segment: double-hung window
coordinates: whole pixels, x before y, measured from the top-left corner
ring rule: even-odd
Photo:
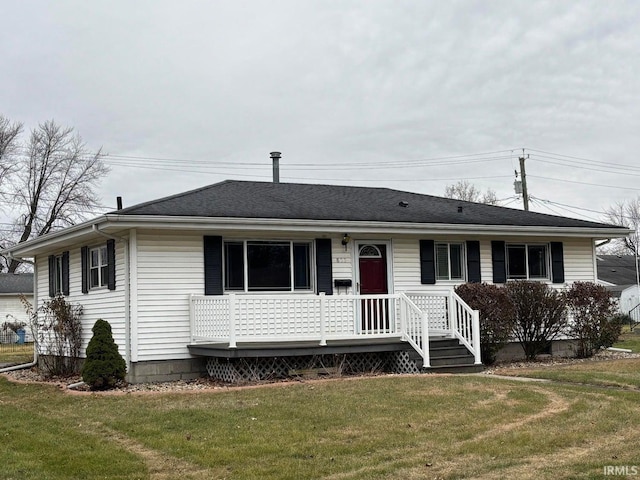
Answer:
[[[90,259],[89,277],[90,279],[90,288],[99,288],[107,285],[108,279],[108,264],[107,245],[90,249],[89,255]]]
[[[58,295],[63,294],[63,257],[64,256],[60,255],[55,256],[53,266],[54,266],[53,283],[53,294]]]
[[[507,262],[507,279],[520,279],[543,280],[549,279],[549,252],[548,245],[544,244],[506,244]]]
[[[435,243],[436,255],[436,280],[464,280],[464,262],[463,260],[464,252],[462,243]]]
[[[225,241],[224,246],[224,283],[226,291],[288,291],[311,290],[311,242],[277,241]]]

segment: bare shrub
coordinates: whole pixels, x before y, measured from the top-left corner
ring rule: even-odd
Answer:
[[[484,363],[488,365],[495,362],[497,352],[507,344],[513,332],[513,311],[514,307],[505,289],[491,284],[467,283],[456,287],[455,292],[472,308],[479,311],[480,327],[481,356]]]
[[[43,368],[47,375],[56,376],[67,376],[78,372],[82,341],[81,334],[82,334],[81,317],[83,310],[81,305],[68,303],[63,296],[57,296],[43,303],[35,318],[39,352]]]
[[[600,347],[610,347],[618,338],[621,333],[622,325],[622,318],[615,316],[616,307],[614,301],[606,287],[590,282],[575,282],[566,295],[568,308],[572,314],[572,318],[567,327],[567,333],[577,341],[576,355],[583,358],[592,356]]]
[[[506,284],[505,288],[514,307],[514,334],[523,348],[526,359],[531,360],[547,349],[553,339],[566,331],[567,321],[565,295],[561,292],[555,290],[543,283],[530,281],[514,281]]]

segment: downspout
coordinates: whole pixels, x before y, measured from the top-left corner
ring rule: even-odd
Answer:
[[[92,224],[92,229],[94,232],[109,239],[118,240],[124,242],[124,259],[125,263],[124,267],[125,279],[125,347],[127,368],[127,372],[131,374],[131,360],[132,356],[131,345],[130,310],[130,263],[129,259],[130,255],[129,239],[124,237],[120,237],[108,234],[100,230],[96,224]]]
[[[18,370],[31,368],[37,365],[38,361],[38,354],[37,343],[34,338],[34,346],[33,361],[28,363],[11,366],[0,369],[0,373]],[[36,289],[37,281],[37,270],[35,262],[27,259],[19,258],[14,257],[10,252],[8,255],[11,260],[16,260],[33,265],[34,271],[33,283],[33,287],[34,305],[38,306],[37,305],[37,287]]]

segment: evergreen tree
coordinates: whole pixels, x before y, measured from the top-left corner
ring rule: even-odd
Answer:
[[[113,341],[111,325],[106,321],[98,318],[92,329],[93,335],[87,347],[86,354],[86,359],[82,369],[82,377],[84,382],[89,385],[92,390],[103,390],[114,388],[118,382],[123,381],[126,373],[126,364],[123,358],[119,353],[117,344]]]

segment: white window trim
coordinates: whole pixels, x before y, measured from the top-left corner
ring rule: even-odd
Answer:
[[[63,255],[55,255],[54,270],[54,295],[63,295],[63,285],[64,281],[63,274]]]
[[[466,257],[466,246],[465,242],[456,242],[436,241],[434,244],[434,248],[435,272],[436,282],[444,284],[446,283],[451,284],[465,283],[467,278]],[[460,257],[462,278],[451,278],[451,253],[450,246],[453,245],[459,245],[461,248],[461,253]],[[437,251],[438,245],[447,245],[448,279],[438,278],[438,260]]]
[[[237,239],[230,238],[223,239],[223,257],[222,261],[223,269],[223,291],[227,294],[275,295],[304,294],[310,294],[315,293],[315,249],[314,242],[309,239]],[[290,290],[249,290],[248,281],[249,276],[248,255],[247,245],[253,242],[257,242],[268,243],[272,242],[279,243],[289,243],[290,261]],[[243,247],[243,289],[227,289],[226,268],[226,250],[224,246],[227,243],[241,243]],[[295,272],[293,267],[294,257],[294,244],[309,244],[309,271],[310,277],[309,281],[310,285],[310,289],[295,289]]]
[[[88,271],[89,279],[88,277],[89,290],[97,290],[104,289],[108,288],[108,258],[107,259],[107,263],[102,264],[102,252],[103,248],[106,251],[105,256],[108,257],[108,251],[106,244],[105,244],[89,248],[89,273]],[[92,277],[93,279],[92,271],[97,267],[98,275],[98,285],[92,285]],[[93,252],[98,250],[98,266],[96,267],[92,266]],[[107,266],[107,277],[102,279],[102,268]]]
[[[527,243],[506,243],[505,246],[506,273],[507,281],[514,281],[523,280],[537,282],[550,282],[552,273],[551,270],[551,264],[550,243],[525,242]],[[508,250],[510,246],[525,246],[525,260],[526,278],[511,278],[509,272],[509,259]],[[545,254],[546,276],[542,277],[531,278],[529,270],[529,247],[533,247],[535,246],[540,246],[544,247]]]

